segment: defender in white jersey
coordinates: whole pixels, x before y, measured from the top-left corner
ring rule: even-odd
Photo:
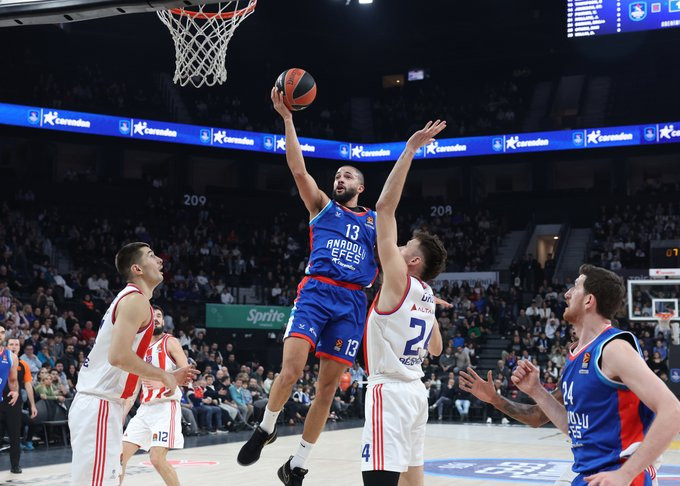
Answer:
[[[122,484],[127,462],[140,448],[150,453],[150,461],[163,479],[166,485],[176,486],[180,484],[176,471],[167,461],[168,449],[183,449],[184,440],[181,430],[181,389],[178,387],[172,396],[165,396],[166,390],[162,383],[142,380],[136,389],[135,398],[141,387],[140,405],[135,416],[130,421],[123,435]],[[188,360],[178,340],[171,335],[163,332],[163,310],[159,307],[154,305],[154,325],[153,338],[145,356],[145,362],[169,372],[188,365]],[[127,399],[126,410],[130,409],[136,398]]]
[[[446,263],[446,250],[438,237],[417,230],[405,246],[397,247],[397,228],[395,214],[412,160],[418,149],[434,141],[433,137],[445,128],[445,122],[431,122],[411,137],[388,178],[376,206],[377,244],[383,271],[383,284],[369,312],[364,337],[364,353],[369,383],[366,396],[365,409],[366,419],[362,435],[361,459],[363,482],[365,486],[419,486],[423,485],[424,441],[428,410],[427,393],[423,382],[422,361],[428,354],[439,355],[442,349],[442,340],[435,314],[435,299],[431,287],[424,282],[438,276]]]
[[[167,389],[167,395],[173,395],[178,384],[183,384],[196,372],[187,366],[171,373],[146,363],[143,359],[153,334],[152,311],[149,302],[155,288],[162,280],[162,260],[156,256],[146,243],[130,243],[122,248],[116,256],[116,268],[129,284],[116,297],[102,319],[95,344],[80,370],[76,396],[69,410],[69,423],[73,456],[71,484],[81,486],[118,485],[120,480],[124,401],[134,393],[139,377],[162,382]]]

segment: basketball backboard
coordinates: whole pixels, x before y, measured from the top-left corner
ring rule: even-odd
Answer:
[[[151,12],[175,8],[195,6],[202,4],[218,3],[215,0],[74,0],[0,0],[0,27],[46,24],[55,24],[68,23],[125,14]]]
[[[628,310],[628,316],[631,321],[651,321],[656,320],[656,315],[660,313],[673,313],[672,320],[678,320],[680,310],[679,306],[680,286],[680,280],[660,280],[652,279],[650,280],[628,280],[627,298]]]

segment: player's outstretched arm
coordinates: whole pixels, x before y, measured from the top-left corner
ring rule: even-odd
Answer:
[[[567,414],[564,405],[556,400],[554,396],[547,391],[540,383],[538,369],[531,363],[527,360],[520,360],[511,378],[514,384],[522,391],[531,397],[555,426],[564,433],[568,434]]]
[[[408,280],[408,272],[407,267],[397,245],[397,227],[395,213],[402,195],[403,189],[414,155],[419,148],[434,141],[434,137],[446,127],[446,123],[437,119],[436,123],[428,122],[424,128],[414,133],[409,139],[404,150],[395,164],[385,183],[376,206],[377,247],[383,271],[383,282],[378,303],[379,310],[387,311],[393,309],[399,302],[405,290]]]
[[[645,469],[655,462],[668,447],[680,430],[680,403],[666,385],[651,370],[630,343],[617,338],[606,345],[602,353],[602,372],[609,378],[623,383],[648,407],[656,414],[654,419],[642,443],[633,455],[617,471],[596,474],[586,478],[589,484],[628,484]]]
[[[469,392],[482,401],[490,404],[506,415],[526,425],[533,427],[539,427],[549,422],[550,420],[537,404],[524,404],[510,400],[498,394],[494,388],[492,370],[488,371],[487,381],[480,377],[472,368],[468,368],[466,372],[461,370],[459,374],[459,387],[463,390]],[[558,402],[562,403],[562,393],[559,385],[551,394]]]
[[[301,197],[312,218],[318,214],[328,202],[329,198],[324,192],[320,190],[316,182],[311,175],[307,172],[302,152],[293,121],[291,112],[285,105],[283,101],[283,95],[274,87],[271,92],[271,97],[275,110],[280,114],[284,121],[286,141],[286,157],[287,163],[292,174]]]

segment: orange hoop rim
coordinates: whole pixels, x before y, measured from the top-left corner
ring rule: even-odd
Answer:
[[[183,8],[175,8],[168,10],[173,14],[180,16],[187,16],[196,19],[207,20],[217,18],[221,20],[228,20],[236,17],[240,17],[249,14],[255,9],[258,0],[250,0],[249,5],[243,9],[222,13],[211,13],[197,12],[186,10]]]
[[[664,321],[668,321],[672,319],[674,317],[674,313],[669,313],[664,312],[660,313],[656,313],[655,316],[658,320]]]

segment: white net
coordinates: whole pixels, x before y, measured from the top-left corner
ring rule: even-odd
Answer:
[[[176,68],[173,81],[182,86],[191,85],[195,87],[212,86],[224,83],[228,77],[225,64],[228,45],[238,25],[255,10],[257,0],[232,0],[213,4],[187,8],[158,11],[158,15],[172,35],[176,51]]]

